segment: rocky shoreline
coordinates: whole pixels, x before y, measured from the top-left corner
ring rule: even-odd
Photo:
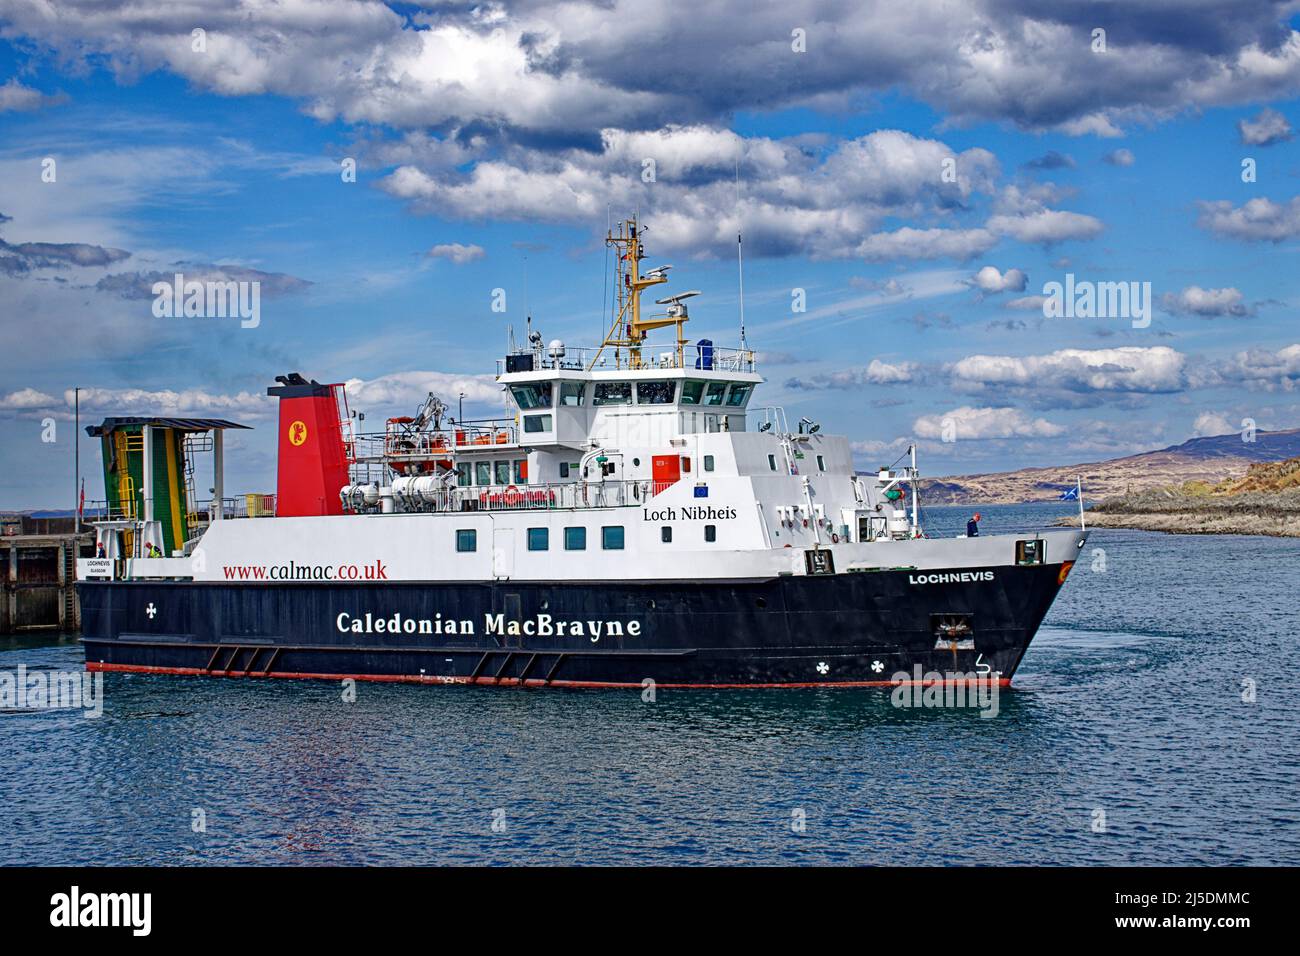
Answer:
[[[1221,497],[1202,494],[1189,494],[1167,489],[1157,489],[1129,497],[1110,499],[1087,511],[1086,522],[1089,527],[1126,528],[1182,534],[1234,534],[1288,537],[1300,537],[1300,490],[1290,489],[1280,492],[1250,492]],[[1079,526],[1079,517],[1075,515],[1058,522],[1063,525]]]

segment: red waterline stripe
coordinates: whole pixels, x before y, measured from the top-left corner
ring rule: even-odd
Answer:
[[[453,685],[517,686],[522,682],[517,678],[469,677],[442,677],[426,675],[393,675],[331,674],[296,672],[275,672],[268,674],[233,672],[184,667],[164,667],[87,661],[86,670],[93,672],[125,672],[193,676],[256,678],[263,677],[337,681],[347,679],[377,682]],[[801,682],[777,683],[655,683],[657,687],[667,689],[774,689],[891,687],[898,686],[975,686],[983,682],[961,680],[957,681],[909,681],[885,681]],[[605,689],[643,689],[642,683],[554,680],[548,682],[542,678],[524,679],[523,686]],[[998,687],[1010,687],[1011,678],[999,678]]]

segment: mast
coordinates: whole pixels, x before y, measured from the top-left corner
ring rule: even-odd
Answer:
[[[747,351],[745,327],[744,308],[743,263],[742,234],[738,232],[737,238],[739,285],[739,307],[740,329],[739,345],[742,352]]]
[[[918,497],[917,485],[918,481],[916,447],[913,443],[909,448],[911,471],[910,481],[912,505],[912,529],[913,537],[916,537],[919,528]]]
[[[616,251],[618,307],[612,323],[587,369],[592,369],[604,348],[611,346],[615,351],[617,365],[619,349],[626,348],[629,354],[629,368],[642,368],[641,348],[649,331],[670,325],[677,325],[677,358],[680,366],[685,342],[682,326],[686,318],[684,307],[678,315],[673,308],[666,315],[642,318],[640,296],[645,289],[668,281],[666,265],[642,276],[639,264],[644,255],[637,220],[634,216],[621,222],[617,235],[611,230],[607,233],[606,244]]]

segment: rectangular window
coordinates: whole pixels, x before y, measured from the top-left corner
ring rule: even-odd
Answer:
[[[481,486],[491,485],[491,463],[486,461],[475,462],[475,484]]]
[[[466,462],[459,462],[456,467],[457,471],[457,486],[464,487],[471,485],[472,481],[472,476],[470,463]]]
[[[706,525],[704,528],[704,537],[706,542],[716,542],[717,534],[715,525]]]
[[[681,459],[681,469],[683,473],[689,473],[691,470],[691,457],[682,456]]]
[[[642,381],[637,383],[637,404],[671,404],[675,396],[675,382],[670,381]]]
[[[545,551],[549,550],[549,529],[545,527],[529,528],[527,532],[527,546],[529,551]]]
[[[661,541],[664,543],[672,543],[672,534],[673,530],[671,526],[661,526]]]
[[[681,401],[681,405],[699,405],[704,391],[705,382],[697,380],[688,380],[683,382],[682,388]]]
[[[552,403],[552,382],[538,382],[521,385],[511,385],[511,391],[517,405],[523,410],[538,408],[550,408]]]
[[[746,384],[733,384],[727,397],[726,404],[731,407],[740,407],[744,406],[752,389],[752,385]]]
[[[546,414],[544,415],[534,415],[524,416],[523,420],[524,424],[524,431],[527,433],[539,433],[552,431],[553,425],[553,416]]]
[[[561,406],[582,406],[585,394],[585,383],[577,382],[565,382],[561,384],[560,397],[560,402]]]
[[[710,382],[707,387],[703,404],[707,406],[719,406],[723,404],[723,400],[726,389],[726,383],[722,382]]]
[[[566,527],[564,531],[564,540],[565,550],[585,550],[586,546],[586,527]]]
[[[569,477],[570,467],[569,463],[565,462],[561,462],[559,465],[559,477],[562,479],[566,479]]]
[[[597,382],[593,394],[593,405],[597,406],[616,405],[627,405],[632,403],[632,388],[630,382]]]
[[[770,470],[775,471],[777,470],[776,460],[774,454],[768,454],[768,461]]]
[[[476,531],[473,529],[458,529],[456,533],[456,550],[459,552],[476,552]]]
[[[515,460],[513,463],[513,479],[516,484],[522,484],[527,482],[527,459],[522,460]]]
[[[703,463],[704,471],[709,472],[714,471],[715,465],[715,460],[713,455],[705,455],[703,458]]]
[[[1043,563],[1045,542],[1039,538],[1034,540],[1020,540],[1016,542],[1016,562],[1020,565],[1031,565]]]
[[[602,548],[606,550],[620,550],[624,549],[624,526],[602,526]]]
[[[825,467],[824,456],[820,454],[816,456],[816,459],[819,471],[825,472],[826,468]]]
[[[494,484],[507,485],[511,483],[511,463],[508,461],[496,461],[494,464]]]

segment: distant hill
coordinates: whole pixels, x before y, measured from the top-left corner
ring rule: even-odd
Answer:
[[[1062,490],[1074,487],[1076,476],[1082,477],[1085,499],[1091,501],[1159,487],[1197,481],[1215,485],[1225,480],[1244,477],[1252,463],[1280,461],[1300,455],[1300,429],[1256,432],[1255,442],[1244,442],[1239,434],[1195,438],[1167,448],[1099,462],[922,480],[919,487],[923,500],[933,504],[1013,503],[1057,500]]]

